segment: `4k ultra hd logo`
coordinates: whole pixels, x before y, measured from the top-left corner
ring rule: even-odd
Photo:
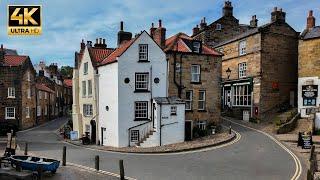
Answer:
[[[41,11],[41,5],[8,5],[8,35],[40,35],[42,32]]]

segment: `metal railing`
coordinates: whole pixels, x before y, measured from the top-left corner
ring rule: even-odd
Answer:
[[[131,134],[131,130],[133,130],[138,129],[139,131],[139,138],[137,143],[141,142],[148,134],[150,131],[151,133],[152,127],[153,129],[152,121],[148,121],[146,122],[145,122],[141,124],[131,127],[128,130],[128,144],[130,147]],[[144,127],[141,131],[139,127],[140,127],[144,125],[146,125],[146,127]]]

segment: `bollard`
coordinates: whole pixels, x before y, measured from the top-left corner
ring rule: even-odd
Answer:
[[[66,146],[63,147],[63,151],[62,164],[64,166],[66,166]]]
[[[26,141],[25,146],[24,155],[28,155],[28,143]]]
[[[230,135],[232,131],[231,126],[230,124],[229,129],[229,133]]]
[[[313,160],[314,156],[315,147],[316,146],[312,145],[310,153],[309,161]]]
[[[125,180],[125,178],[123,177],[125,177],[124,173],[124,169],[123,160],[119,160],[120,176],[120,180]]]
[[[38,180],[42,180],[43,176],[43,170],[42,166],[39,166],[37,169],[37,176]]]
[[[95,157],[95,168],[98,172],[99,170],[99,157],[97,154]]]

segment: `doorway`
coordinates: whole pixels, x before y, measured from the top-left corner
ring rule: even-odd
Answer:
[[[91,143],[96,143],[96,122],[93,120],[90,121],[91,127]]]
[[[107,138],[106,129],[107,128],[101,127],[101,145],[105,145],[105,144],[107,141],[106,142]]]
[[[186,120],[185,123],[185,141],[189,141],[192,140],[192,121],[190,120]]]
[[[224,96],[224,107],[229,108],[231,108],[231,87],[225,87]]]

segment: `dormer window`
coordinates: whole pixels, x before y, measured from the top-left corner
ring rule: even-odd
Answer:
[[[222,28],[221,24],[217,23],[219,24],[216,24],[216,30],[219,30],[219,32]]]
[[[139,44],[139,61],[148,61],[148,45],[146,44]]]
[[[194,52],[199,53],[200,53],[201,43],[197,41],[193,42],[193,48]]]

